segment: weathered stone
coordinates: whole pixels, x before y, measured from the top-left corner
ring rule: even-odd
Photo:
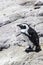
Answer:
[[[37,65],[35,64],[39,65],[43,65],[43,1],[41,0],[0,0],[0,65]],[[27,47],[28,49],[29,43],[33,43],[27,38],[29,37],[24,36],[26,35],[20,34],[20,30],[19,27],[16,26],[19,24],[23,24],[21,23],[25,23],[32,24],[30,26],[35,29],[39,36],[41,33],[41,37],[38,39],[40,39],[40,43],[42,51],[41,51],[38,53],[34,52],[26,53],[25,50]]]

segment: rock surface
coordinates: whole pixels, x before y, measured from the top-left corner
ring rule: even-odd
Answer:
[[[38,38],[40,39],[40,43],[42,50],[42,51],[41,51],[38,53],[34,52],[26,53],[25,50],[28,46],[29,43],[31,43],[27,37],[21,34],[22,35],[18,35],[20,32],[20,30],[17,26],[17,24],[24,23],[24,22],[32,25],[29,25],[34,28],[38,33],[39,31],[39,34],[43,34],[43,0],[0,0],[0,65],[43,65],[43,42],[43,37]]]

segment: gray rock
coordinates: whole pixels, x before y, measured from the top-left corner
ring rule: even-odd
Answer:
[[[39,1],[35,3],[35,6],[43,6],[43,2],[39,0]]]
[[[43,65],[43,34],[42,36],[43,32],[43,1],[41,0],[42,1],[38,0],[7,0],[9,1],[5,0],[6,1],[2,0],[0,2],[1,6],[0,4],[0,65],[37,65],[35,64],[39,65]],[[26,35],[20,34],[20,30],[19,27],[17,27],[18,24],[22,24],[23,23],[32,24],[30,26],[34,29],[35,29],[39,36],[41,33],[41,37],[38,39],[40,39],[40,43],[42,51],[40,51],[39,53],[33,52],[27,53],[26,54],[25,49],[29,47],[29,43],[33,43],[27,38],[29,37],[24,36]]]

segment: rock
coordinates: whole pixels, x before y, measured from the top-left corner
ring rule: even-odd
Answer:
[[[33,9],[40,9],[40,7],[38,6]]]
[[[42,0],[38,0],[35,2],[35,6],[43,6],[43,1]]]
[[[38,16],[43,16],[43,6],[42,6],[39,11]]]
[[[0,3],[0,65],[37,65],[35,64],[39,65],[43,65],[43,1],[41,0],[1,0]],[[39,53],[34,52],[26,53],[25,50],[29,47],[29,43],[33,43],[27,38],[29,37],[24,36],[26,35],[20,34],[20,28],[16,26],[19,24],[23,24],[22,23],[32,24],[30,26],[34,29],[35,29],[38,34],[38,35],[42,36],[38,39],[41,40],[39,42],[41,46],[41,50],[42,49]]]

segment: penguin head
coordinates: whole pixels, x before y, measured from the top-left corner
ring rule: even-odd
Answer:
[[[20,27],[21,31],[21,33],[29,35],[28,34],[29,26],[31,26],[25,23],[22,24],[16,25]]]

